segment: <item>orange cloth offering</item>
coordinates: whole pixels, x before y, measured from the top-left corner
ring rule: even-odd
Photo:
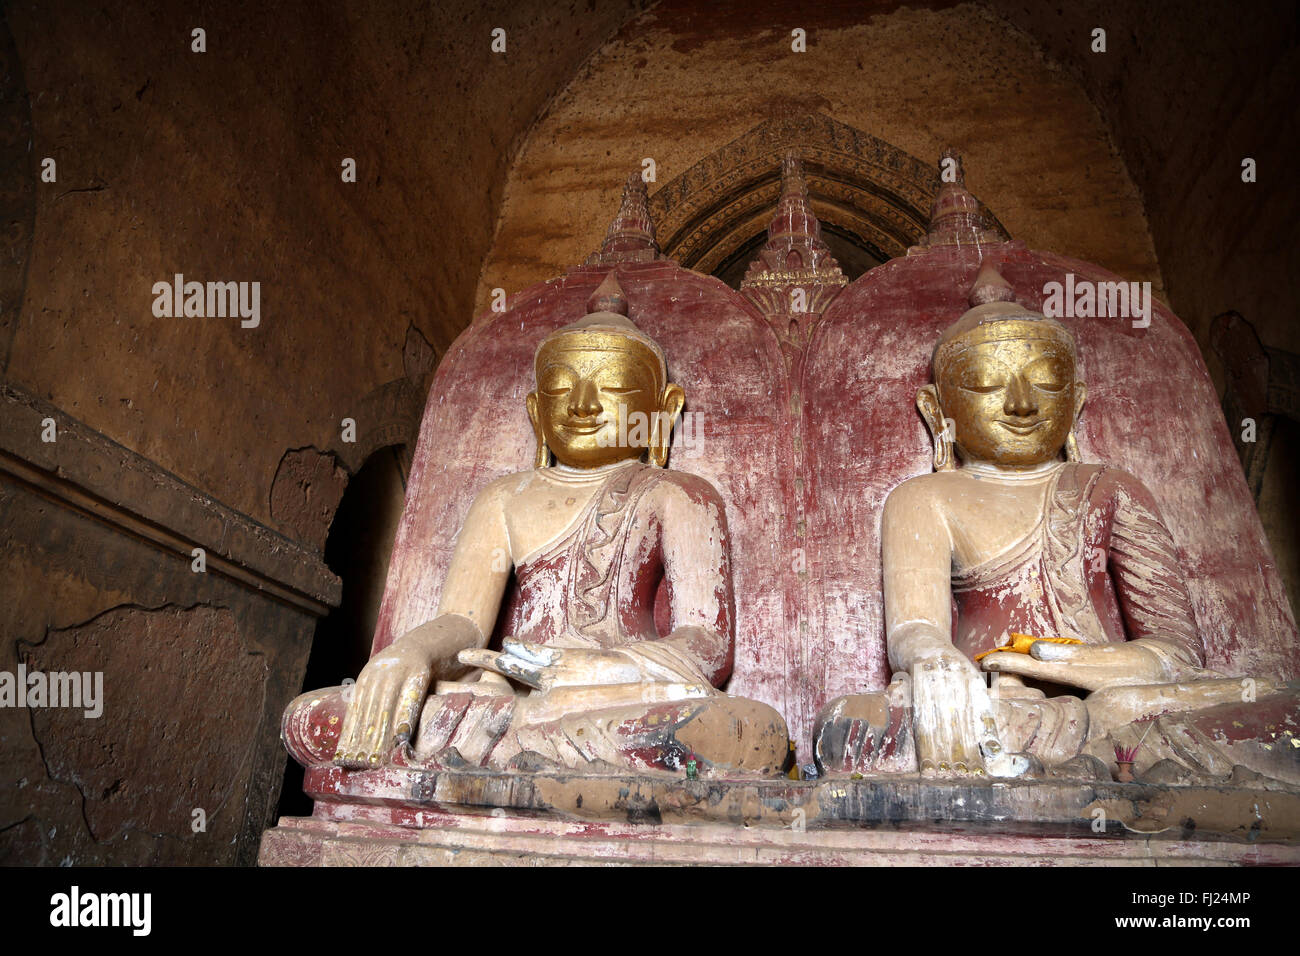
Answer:
[[[1080,640],[1068,638],[1050,637],[1040,638],[1020,633],[1012,632],[1009,636],[1009,643],[975,655],[974,660],[977,662],[990,654],[1007,651],[1024,654],[1029,654],[1033,644],[1038,641],[1060,644],[1083,644]]]

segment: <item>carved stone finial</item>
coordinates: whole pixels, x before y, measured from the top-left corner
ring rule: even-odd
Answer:
[[[611,270],[586,302],[586,309],[588,314],[597,313],[611,313],[625,316],[629,316],[629,307],[627,297],[616,277],[615,271]]]
[[[989,228],[979,203],[965,187],[965,172],[960,154],[950,147],[941,154],[939,165],[940,188],[932,208],[927,236],[918,245],[923,248],[944,245],[973,245],[1004,241],[995,230]]]
[[[639,172],[632,172],[627,178],[618,212],[608,229],[600,250],[588,256],[585,265],[602,265],[623,262],[648,262],[661,258],[647,204],[647,188]]]
[[[787,237],[808,241],[820,238],[820,224],[809,206],[807,185],[803,178],[802,165],[795,150],[786,150],[782,160],[782,190],[776,213],[768,227],[769,240]]]
[[[746,273],[739,289],[768,317],[822,312],[848,282],[821,235],[820,223],[812,209],[799,156],[793,150],[785,152],[782,162],[782,192],[768,230],[768,239]]]
[[[1014,302],[1015,298],[1014,291],[1009,282],[1002,276],[995,263],[987,258],[982,264],[968,297],[969,304],[974,307],[993,302]]]

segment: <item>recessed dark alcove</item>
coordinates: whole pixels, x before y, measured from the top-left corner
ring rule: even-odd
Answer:
[[[347,486],[331,525],[325,549],[325,563],[342,581],[342,603],[317,623],[302,688],[303,692],[339,685],[346,679],[355,679],[369,658],[375,622],[384,587],[391,549],[402,507],[406,476],[403,469],[403,446],[387,446],[373,452]],[[280,815],[311,815],[311,800],[302,792],[303,768],[291,760],[287,763],[278,811]]]

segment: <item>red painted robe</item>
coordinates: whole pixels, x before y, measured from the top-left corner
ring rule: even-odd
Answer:
[[[733,609],[724,506],[715,489],[704,478],[637,463],[614,470],[562,538],[538,553],[522,558],[516,568],[516,586],[506,605],[499,634],[530,642],[565,647],[618,648],[636,656],[648,678],[718,685],[731,673]],[[656,618],[657,597],[662,603],[659,616],[663,634],[690,624],[703,630],[688,637],[662,637]],[[719,536],[686,554],[683,549],[696,534]],[[665,507],[665,493],[675,495],[677,507]]]
[[[1038,523],[1019,542],[991,560],[952,572],[954,646],[970,657],[1003,645],[1012,631],[1039,637],[1066,637],[1093,644],[1136,640],[1161,660],[1167,682],[1216,676],[1203,668],[1204,653],[1175,546],[1146,487],[1128,472],[1102,465],[1065,463],[1044,484],[1044,503]],[[881,695],[853,695],[833,701],[819,718],[816,740],[818,759],[829,772],[916,771],[910,698],[893,685]],[[1079,754],[1089,730],[1088,712],[1079,696],[1069,695],[1044,699],[999,699],[992,702],[1002,742],[1012,750],[1031,752],[1051,763]]]
[[[953,572],[953,591],[957,609],[954,644],[970,657],[1003,644],[1008,633],[1016,632],[1039,637],[1066,637],[1092,644],[1137,640],[1162,660],[1169,680],[1184,680],[1203,674],[1204,653],[1176,548],[1149,492],[1136,478],[1121,470],[1101,465],[1065,463],[1047,483],[1045,505],[1039,524],[1014,547],[984,564]]]

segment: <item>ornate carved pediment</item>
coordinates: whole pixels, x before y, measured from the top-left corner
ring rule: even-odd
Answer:
[[[868,134],[820,114],[769,119],[658,188],[647,204],[663,254],[686,267],[712,275],[745,268],[764,241],[766,227],[781,194],[781,162],[787,150],[798,150],[809,204],[850,281],[872,266],[904,254],[925,237],[941,183],[934,166]],[[1009,235],[989,209],[978,204],[988,228],[1005,240]],[[843,250],[857,249],[853,262]]]

